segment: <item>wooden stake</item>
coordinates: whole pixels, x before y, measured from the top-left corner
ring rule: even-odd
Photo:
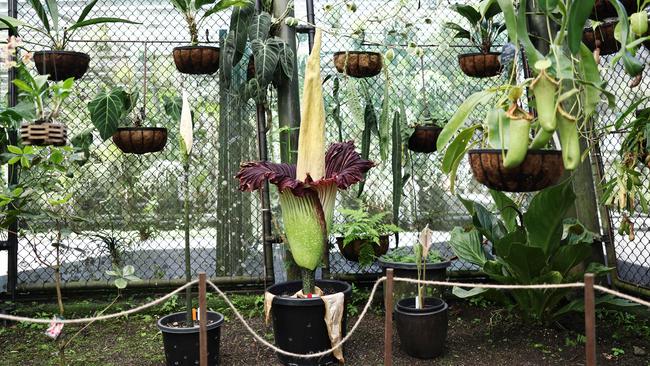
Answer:
[[[207,332],[207,310],[206,287],[206,272],[199,272],[199,281],[198,285],[199,289],[199,340],[200,362],[200,366],[208,366]]]
[[[585,346],[586,358],[586,366],[596,366],[596,340],[595,307],[594,280],[594,274],[588,272],[584,277],[584,285],[585,283],[584,292],[585,316],[585,324],[586,342]]]
[[[384,288],[385,317],[384,358],[384,366],[392,366],[392,349],[393,327],[393,284],[394,286],[393,277],[394,275],[392,267],[386,270],[386,277],[387,277]]]

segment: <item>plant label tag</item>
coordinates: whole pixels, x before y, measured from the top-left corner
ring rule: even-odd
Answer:
[[[60,318],[55,316],[50,323],[45,333],[47,336],[53,339],[57,339],[61,333],[64,326],[64,324],[60,322],[57,321],[62,319]]]
[[[415,298],[415,308],[417,309],[421,309],[420,305],[419,296],[420,295],[416,295]]]

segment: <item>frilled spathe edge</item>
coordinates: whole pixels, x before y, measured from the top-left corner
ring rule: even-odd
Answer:
[[[373,162],[364,159],[355,151],[355,147],[352,141],[332,144],[325,155],[326,171],[326,177],[315,181],[308,175],[305,182],[296,179],[296,169],[295,165],[273,163],[266,161],[242,163],[239,173],[235,176],[240,182],[239,190],[244,191],[253,191],[261,188],[266,180],[277,186],[280,191],[289,189],[297,196],[305,196],[307,190],[324,185],[335,184],[340,189],[346,189],[362,180],[366,172],[374,166]]]

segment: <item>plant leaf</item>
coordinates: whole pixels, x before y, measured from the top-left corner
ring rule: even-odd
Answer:
[[[232,34],[231,38],[233,42],[225,44],[225,47],[234,47],[234,55],[232,61],[233,66],[237,65],[243,57],[246,46],[248,35],[248,28],[252,20],[255,9],[254,5],[252,2],[245,6],[237,7],[233,8],[230,21],[229,36]]]
[[[93,100],[88,103],[88,108],[90,112],[90,118],[92,123],[98,130],[103,141],[105,141],[113,135],[119,126],[119,123],[123,114],[124,104],[118,93],[115,90],[110,92],[106,91],[98,94]]]
[[[47,30],[48,34],[51,30],[48,18],[46,11],[40,1],[41,0],[29,0],[30,4],[36,13],[38,17],[41,21],[44,27]]]
[[[494,90],[488,89],[473,94],[466,99],[459,107],[440,133],[437,143],[437,151],[444,151],[445,147],[472,112],[478,105],[485,104],[491,99],[495,92]]]
[[[98,1],[99,0],[92,0],[85,6],[80,15],[77,21],[77,23],[85,20],[87,16],[94,7]],[[175,0],[171,0],[173,5]]]
[[[48,11],[49,12],[52,23],[52,27],[55,32],[59,31],[58,30],[59,22],[59,13],[58,9],[57,0],[45,0]]]
[[[248,36],[250,41],[252,42],[256,40],[263,42],[269,37],[270,28],[272,19],[271,20],[271,15],[263,11],[262,13],[254,17],[253,18],[251,23],[248,28]]]
[[[138,24],[142,23],[132,21],[125,19],[120,18],[104,17],[100,17],[98,18],[94,18],[85,20],[74,24],[70,26],[67,30],[69,32],[73,30],[96,24],[111,23],[119,23]]]
[[[263,88],[271,82],[275,71],[279,61],[280,45],[282,41],[276,37],[265,40],[267,41],[253,40],[251,44],[255,62],[255,77]]]

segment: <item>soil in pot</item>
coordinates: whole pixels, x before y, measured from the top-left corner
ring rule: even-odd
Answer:
[[[338,72],[343,73],[356,78],[364,78],[376,76],[381,72],[383,65],[383,57],[379,52],[359,51],[342,51],[334,53],[334,63]]]
[[[297,281],[279,283],[270,287],[266,290],[276,296],[273,300],[271,311],[275,343],[279,347],[284,350],[296,353],[314,353],[332,348],[324,318],[325,310],[323,301],[319,298],[303,299],[289,297],[302,289],[302,282]],[[315,285],[323,290],[326,295],[343,291],[345,298],[345,305],[342,320],[342,336],[346,335],[347,315],[347,308],[352,292],[351,286],[346,282],[331,280],[317,280]],[[338,360],[331,354],[319,358],[305,359],[299,359],[277,354],[279,359],[283,365],[317,366],[324,365],[338,365]]]
[[[437,149],[437,140],[442,128],[437,126],[431,125],[425,125],[421,126],[416,126],[408,141],[408,148],[412,151],[420,153],[434,153]]]
[[[373,243],[368,240],[360,239],[354,240],[350,242],[344,246],[344,237],[337,237],[336,239],[339,250],[346,259],[354,262],[358,262],[362,247],[365,245],[370,245],[374,252],[375,257],[378,257],[382,255],[387,253],[389,246],[389,237],[386,235],[379,237],[379,244]]]
[[[464,74],[471,77],[482,78],[491,77],[500,74],[502,67],[499,60],[500,53],[492,52],[488,53],[476,53],[462,54],[458,56],[459,63],[460,67]]]
[[[387,260],[385,256],[378,259],[378,263],[383,269],[384,276],[387,268],[392,268],[394,272],[394,276],[398,277],[418,279],[416,263],[400,263]],[[451,261],[443,261],[436,263],[427,263],[426,268],[425,280],[436,281],[447,280],[447,268],[451,265]],[[403,282],[394,282],[393,304],[397,304],[400,300],[416,296],[417,294],[417,285]],[[427,286],[428,296],[442,296],[444,289],[433,286]],[[397,250],[405,250],[408,248],[404,247]]]
[[[189,74],[200,75],[213,74],[218,70],[219,66],[220,49],[218,47],[208,46],[181,46],[173,49],[173,57],[177,70],[182,73]]]
[[[142,154],[161,151],[166,146],[168,132],[166,128],[154,127],[126,127],[120,128],[112,136],[113,141],[120,150],[125,153]]]
[[[529,150],[523,163],[516,168],[506,169],[503,165],[502,149],[485,149],[483,150],[470,150],[468,153],[471,169],[476,180],[491,189],[508,192],[529,192],[538,191],[558,183],[564,172],[564,167],[560,150]]]
[[[442,355],[444,351],[448,328],[448,306],[442,299],[436,298],[424,298],[424,309],[416,309],[415,304],[415,298],[407,298],[399,301],[395,309],[395,325],[400,341],[400,346],[403,351],[410,356],[423,359],[430,359]]]
[[[49,75],[49,80],[56,81],[61,81],[73,77],[79,79],[84,76],[88,69],[90,60],[90,56],[85,53],[70,51],[51,51],[38,51],[34,53],[33,60],[39,74],[42,75]]]
[[[163,336],[163,342],[167,365],[181,365],[186,366],[199,364],[199,327],[180,327],[177,325],[185,322],[186,312],[181,312],[168,315],[158,320],[157,325]],[[224,318],[222,314],[214,312],[208,312],[208,323],[207,328],[208,342],[208,365],[212,366],[219,365],[221,326],[223,324]]]
[[[65,125],[56,123],[38,123],[38,121],[32,124],[22,124],[20,130],[21,140],[24,145],[49,146],[62,146],[66,144],[67,136],[67,128]]]
[[[597,20],[601,21],[610,18],[617,18],[618,16],[615,8],[614,8],[609,0],[596,0],[591,14],[590,14],[589,18],[593,20]],[[636,12],[638,8],[637,0],[619,0],[626,10],[627,14],[629,15]]]
[[[600,47],[600,55],[610,55],[619,51],[621,46],[614,36],[614,30],[617,23],[616,21],[613,22],[606,22],[601,24],[595,28],[588,28],[583,31],[583,43],[593,52],[599,44]]]

